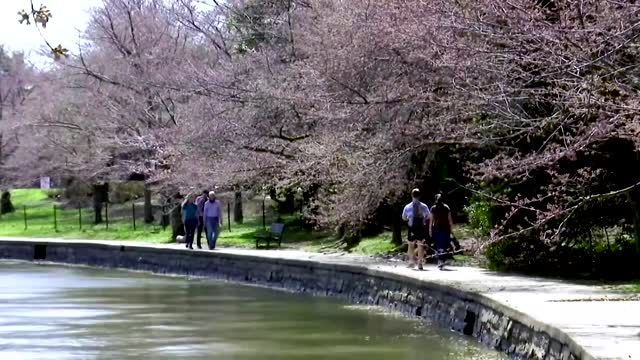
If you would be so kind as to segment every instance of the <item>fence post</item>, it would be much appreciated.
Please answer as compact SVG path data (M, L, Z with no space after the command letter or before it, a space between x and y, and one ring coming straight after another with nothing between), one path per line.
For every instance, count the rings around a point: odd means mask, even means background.
M26 231L28 227L27 222L27 216L26 205L24 205L23 208L24 225L24 230Z
M230 203L231 202L227 203L227 211L228 227L229 233L231 230L231 214L231 210Z
M106 230L110 229L109 228L109 205L108 201L106 202L105 203L105 216Z
M54 203L53 208L53 215L54 227L54 231L56 232L58 231L57 222L57 207Z
M79 219L78 217L79 221L79 229L82 230L82 209L80 206L78 209Z
M262 219L263 229L266 229L266 225L265 204L265 196L263 196L262 203Z
M136 231L136 218L135 207L135 203L132 203L132 216L133 226L133 230Z

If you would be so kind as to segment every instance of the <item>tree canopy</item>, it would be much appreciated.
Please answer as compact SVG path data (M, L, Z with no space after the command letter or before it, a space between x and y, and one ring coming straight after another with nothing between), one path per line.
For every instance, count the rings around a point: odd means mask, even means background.
M638 170L638 9L634 2L606 0L434 0L381 0L237 0L204 4L191 0L105 0L103 6L94 10L79 49L74 49L42 78L6 131L19 134L12 157L4 166L20 180L41 173L71 174L91 179L131 172L143 173L160 186L195 188L208 184L250 184L255 187L299 188L313 192L306 209L319 226L342 225L357 233L383 205L397 202L413 187L433 176L433 163L441 152L456 154L467 174L464 189L491 202L497 213L491 232L494 239L523 235L547 242L561 242L589 231L578 222L634 224L635 205L621 210L621 204L637 203ZM31 164L29 171L15 171L24 162Z

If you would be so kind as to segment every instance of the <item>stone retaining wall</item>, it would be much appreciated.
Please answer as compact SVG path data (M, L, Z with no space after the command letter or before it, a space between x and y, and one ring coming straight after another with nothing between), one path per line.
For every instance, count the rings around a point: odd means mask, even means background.
M188 250L72 242L68 243L50 242L0 241L0 258L11 259L48 261L58 263L79 264L98 267L120 268L161 273L200 276L231 281L256 284L298 292L342 298L351 303L377 305L396 310L410 316L428 319L434 323L462 334L474 337L489 347L502 351L517 359L561 359L566 360L593 359L587 353L565 334L554 328L538 322L525 315L480 295L466 292L436 284L356 265L331 264L307 260L291 260L220 253L196 252Z

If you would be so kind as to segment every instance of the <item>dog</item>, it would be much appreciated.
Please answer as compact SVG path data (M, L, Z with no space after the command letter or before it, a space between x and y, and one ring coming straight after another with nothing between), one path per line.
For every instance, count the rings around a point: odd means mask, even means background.
M179 243L184 243L185 241L185 237L181 235L177 235L179 236L176 236L176 241Z

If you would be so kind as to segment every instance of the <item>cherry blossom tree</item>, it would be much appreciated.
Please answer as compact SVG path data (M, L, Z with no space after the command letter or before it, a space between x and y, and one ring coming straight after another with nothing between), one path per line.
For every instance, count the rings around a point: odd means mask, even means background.
M380 1L358 0L238 0L205 4L189 0L107 0L94 12L78 52L70 56L49 76L58 84L41 96L51 97L50 109L30 117L33 143L47 142L42 124L54 122L59 139L52 153L69 154L64 165L59 158L40 162L58 170L71 169L90 178L118 176L133 172L145 175L150 184L169 191L198 189L207 185L302 189L308 203L307 214L318 226L342 228L345 240L355 238L380 216L380 208L396 208L411 189L436 176L432 171L442 152L465 158L472 183L460 185L493 204L500 216L492 241L521 236L553 246L589 233L591 222L604 226L622 220L635 224L640 239L638 197L637 148L637 5L631 2L583 0ZM596 205L607 211L620 208L609 220L592 209Z

